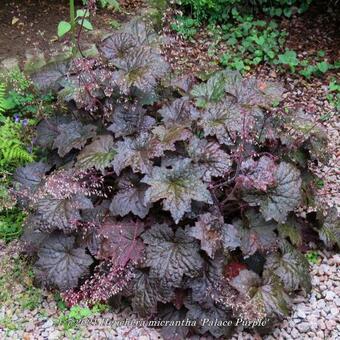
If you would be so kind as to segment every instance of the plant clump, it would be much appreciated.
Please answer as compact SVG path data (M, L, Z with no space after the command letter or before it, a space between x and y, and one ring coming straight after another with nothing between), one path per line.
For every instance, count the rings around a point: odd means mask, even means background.
M295 212L313 193L313 180L308 174L308 160L318 160L321 131L305 119L296 121L294 116L278 117L272 114L271 105L280 101L284 90L280 85L251 78L245 79L236 71L219 71L206 82L194 85L189 81L184 87L169 80L169 70L158 50L154 33L141 22L135 21L126 26L124 30L105 39L99 48L102 53L102 60L75 59L64 73L63 68L46 69L34 78L41 89L53 88L68 104L70 112L49 117L38 124L36 142L43 150L47 162L32 163L18 169L14 177L14 188L20 200L30 211L23 237L29 252L36 255L35 272L42 284L58 288L69 305L84 303L91 305L111 299L129 302L134 310L145 318L157 316L163 320L195 320L196 327L165 327L162 331L165 338L185 337L191 332L221 337L231 333L232 327L221 324L211 327L201 324L202 319L232 320L241 317L248 320L261 318L278 319L289 313L291 293L301 289L308 293L311 288L307 261L298 248L302 240L308 245L308 235L320 232L321 238L329 245L339 244L339 229L334 218L328 217L325 222L303 218ZM306 131L300 135L303 123Z

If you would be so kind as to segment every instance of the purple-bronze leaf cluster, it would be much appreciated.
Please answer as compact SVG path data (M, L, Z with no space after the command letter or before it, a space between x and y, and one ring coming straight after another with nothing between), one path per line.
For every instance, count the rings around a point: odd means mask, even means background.
M319 130L302 115L298 118L304 125L294 126L292 117L272 116L271 105L280 101L284 90L279 84L269 83L253 78L244 78L236 71L217 71L205 83L193 78L192 86L181 86L169 80L169 68L157 49L157 37L143 22L133 21L98 45L102 58L73 60L66 70L62 67L45 70L35 78L42 89L49 87L65 100L69 113L56 113L37 124L36 141L46 162L33 163L17 170L14 176L14 190L31 213L25 224L24 240L36 254L36 273L43 283L61 290L68 304L115 300L131 304L132 308L143 317L157 316L165 320L197 320L197 327L163 329L162 334L167 339L173 339L176 332L185 338L191 332L219 337L229 336L232 331L230 326L207 327L199 322L204 318L228 320L240 317L250 320L267 317L273 320L289 313L291 294L300 289L311 291L308 264L300 251L303 245L302 231L316 229L328 247L340 245L338 223L331 212L316 223L295 214L301 205L305 187L314 181L307 168L308 160L316 161L318 153L314 149L309 153L304 150L316 140ZM304 152L305 162L297 161L297 152ZM282 132L295 130L290 139Z

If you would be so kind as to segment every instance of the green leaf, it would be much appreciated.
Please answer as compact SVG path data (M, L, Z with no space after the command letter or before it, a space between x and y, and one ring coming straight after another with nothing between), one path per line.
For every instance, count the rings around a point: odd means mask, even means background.
M285 50L287 51L283 54L281 54L277 57L279 57L279 61L283 64L285 64L289 65L293 67L298 65L299 64L299 60L297 59L297 55L295 51L291 50Z
M329 70L329 64L326 62L319 62L318 64L317 62L317 67L320 72L325 73Z
M153 167L151 174L144 177L142 181L150 186L145 195L147 201L155 202L163 199L163 209L171 212L171 214L176 223L178 223L185 213L191 211L191 201L194 200L211 204L213 203L211 195L206 186L201 180L202 174L192 166L190 159L180 159L175 161L171 169L164 167Z
M302 183L300 171L292 165L285 162L281 162L278 167L275 176L276 183L274 187L268 190L267 194L246 194L243 199L248 202L252 206L260 205L260 209L266 221L273 219L278 222L282 223L286 221L288 213L296 208L300 202L301 196L301 183Z
M218 72L214 75L205 83L200 84L193 87L191 94L196 100L196 104L201 107L205 107L209 103L213 102L217 102L221 100L224 94L224 78L223 73Z
M79 17L89 17L90 14L88 10L80 9L79 8L76 12L76 16Z
M165 224L160 225L158 224L153 226L142 235L145 244L147 244L146 251L146 258L145 265L150 267L150 278L157 278L166 282L171 286L179 286L182 280L183 274L189 277L193 277L197 276L202 268L203 260L199 253L200 248L196 240L189 236L187 230L185 232L182 228L178 228L175 233L170 227Z
M290 18L292 14L292 10L291 7L288 7L284 8L283 12L286 17Z
M78 19L78 24L87 29L88 30L93 30L93 27L90 21L86 19L80 19L79 21Z
M66 33L70 31L72 27L70 23L69 22L61 21L58 25L58 29L57 33L59 37L61 37L65 35Z

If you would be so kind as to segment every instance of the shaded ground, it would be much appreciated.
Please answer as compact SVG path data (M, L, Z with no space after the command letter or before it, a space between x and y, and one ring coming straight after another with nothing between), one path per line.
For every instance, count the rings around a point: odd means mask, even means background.
M0 28L1 34L0 43L0 61L6 58L13 57L18 57L22 61L25 57L26 50L34 48L46 52L51 52L60 49L64 46L69 44L69 38L58 39L57 34L57 29L58 23L62 20L69 21L69 13L68 0L60 0L56 1L46 0L2 0L0 8ZM96 15L91 17L91 21L95 30L92 34L82 34L81 41L87 43L96 42L96 29L106 30L111 28L110 23L113 19L122 22L126 21L130 13L136 10L136 5L141 5L140 1L126 0L122 2L122 11L119 13L106 9L97 11ZM76 1L77 8L81 7L82 1Z

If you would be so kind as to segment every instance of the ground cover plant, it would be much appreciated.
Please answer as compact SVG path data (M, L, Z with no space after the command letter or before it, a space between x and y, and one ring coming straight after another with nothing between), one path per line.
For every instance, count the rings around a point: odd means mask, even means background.
M249 1L211 0L207 1L187 0L180 0L169 10L164 21L167 26L180 37L193 43L201 44L206 38L211 44L207 53L210 60L222 66L240 71L242 74L256 70L256 66L260 64L277 65L277 69L282 73L288 71L293 74L297 73L308 79L315 77L323 77L326 73L339 67L339 62L335 60L330 61L330 56L321 50L313 55L298 55L299 51L286 46L290 29L285 23L292 17L300 15L306 11L313 1ZM319 8L327 9L327 3L320 3ZM333 3L329 2L329 6Z
M184 7L190 13L201 20L216 21L227 21L235 12L249 14L259 12L272 16L282 16L291 17L292 14L297 13L302 13L307 10L312 1L313 0L273 0L249 0L245 1L241 0L176 0L176 3Z
M193 332L218 337L230 335L233 327L224 324L202 325L201 318L229 320L241 317L249 321L268 317L268 325L288 314L291 305L290 296L301 289L308 293L311 288L307 260L302 253L309 241L324 242L327 247L339 246L339 228L334 211L306 214L300 214L298 208L313 204L313 191L317 181L308 170L308 163L326 157L324 150L326 138L320 126L301 111L291 112L284 116L274 115L272 107L281 101L284 90L282 85L253 78L245 79L236 71L219 71L203 82L187 77L172 80L170 71L158 50L156 35L141 22L133 21L120 32L107 37L99 47L101 59L75 59L69 64L46 69L32 77L43 92L52 89L69 106L66 112L57 112L38 124L35 145L41 147L41 159L16 170L13 186L19 203L30 212L25 224L23 239L26 243L26 250L35 260L35 276L41 284L60 290L63 298L69 306L85 303L91 307L98 303L115 300L115 304L129 303L140 316L174 321L195 320L197 324L191 327L164 327L162 334L167 339L182 338Z

